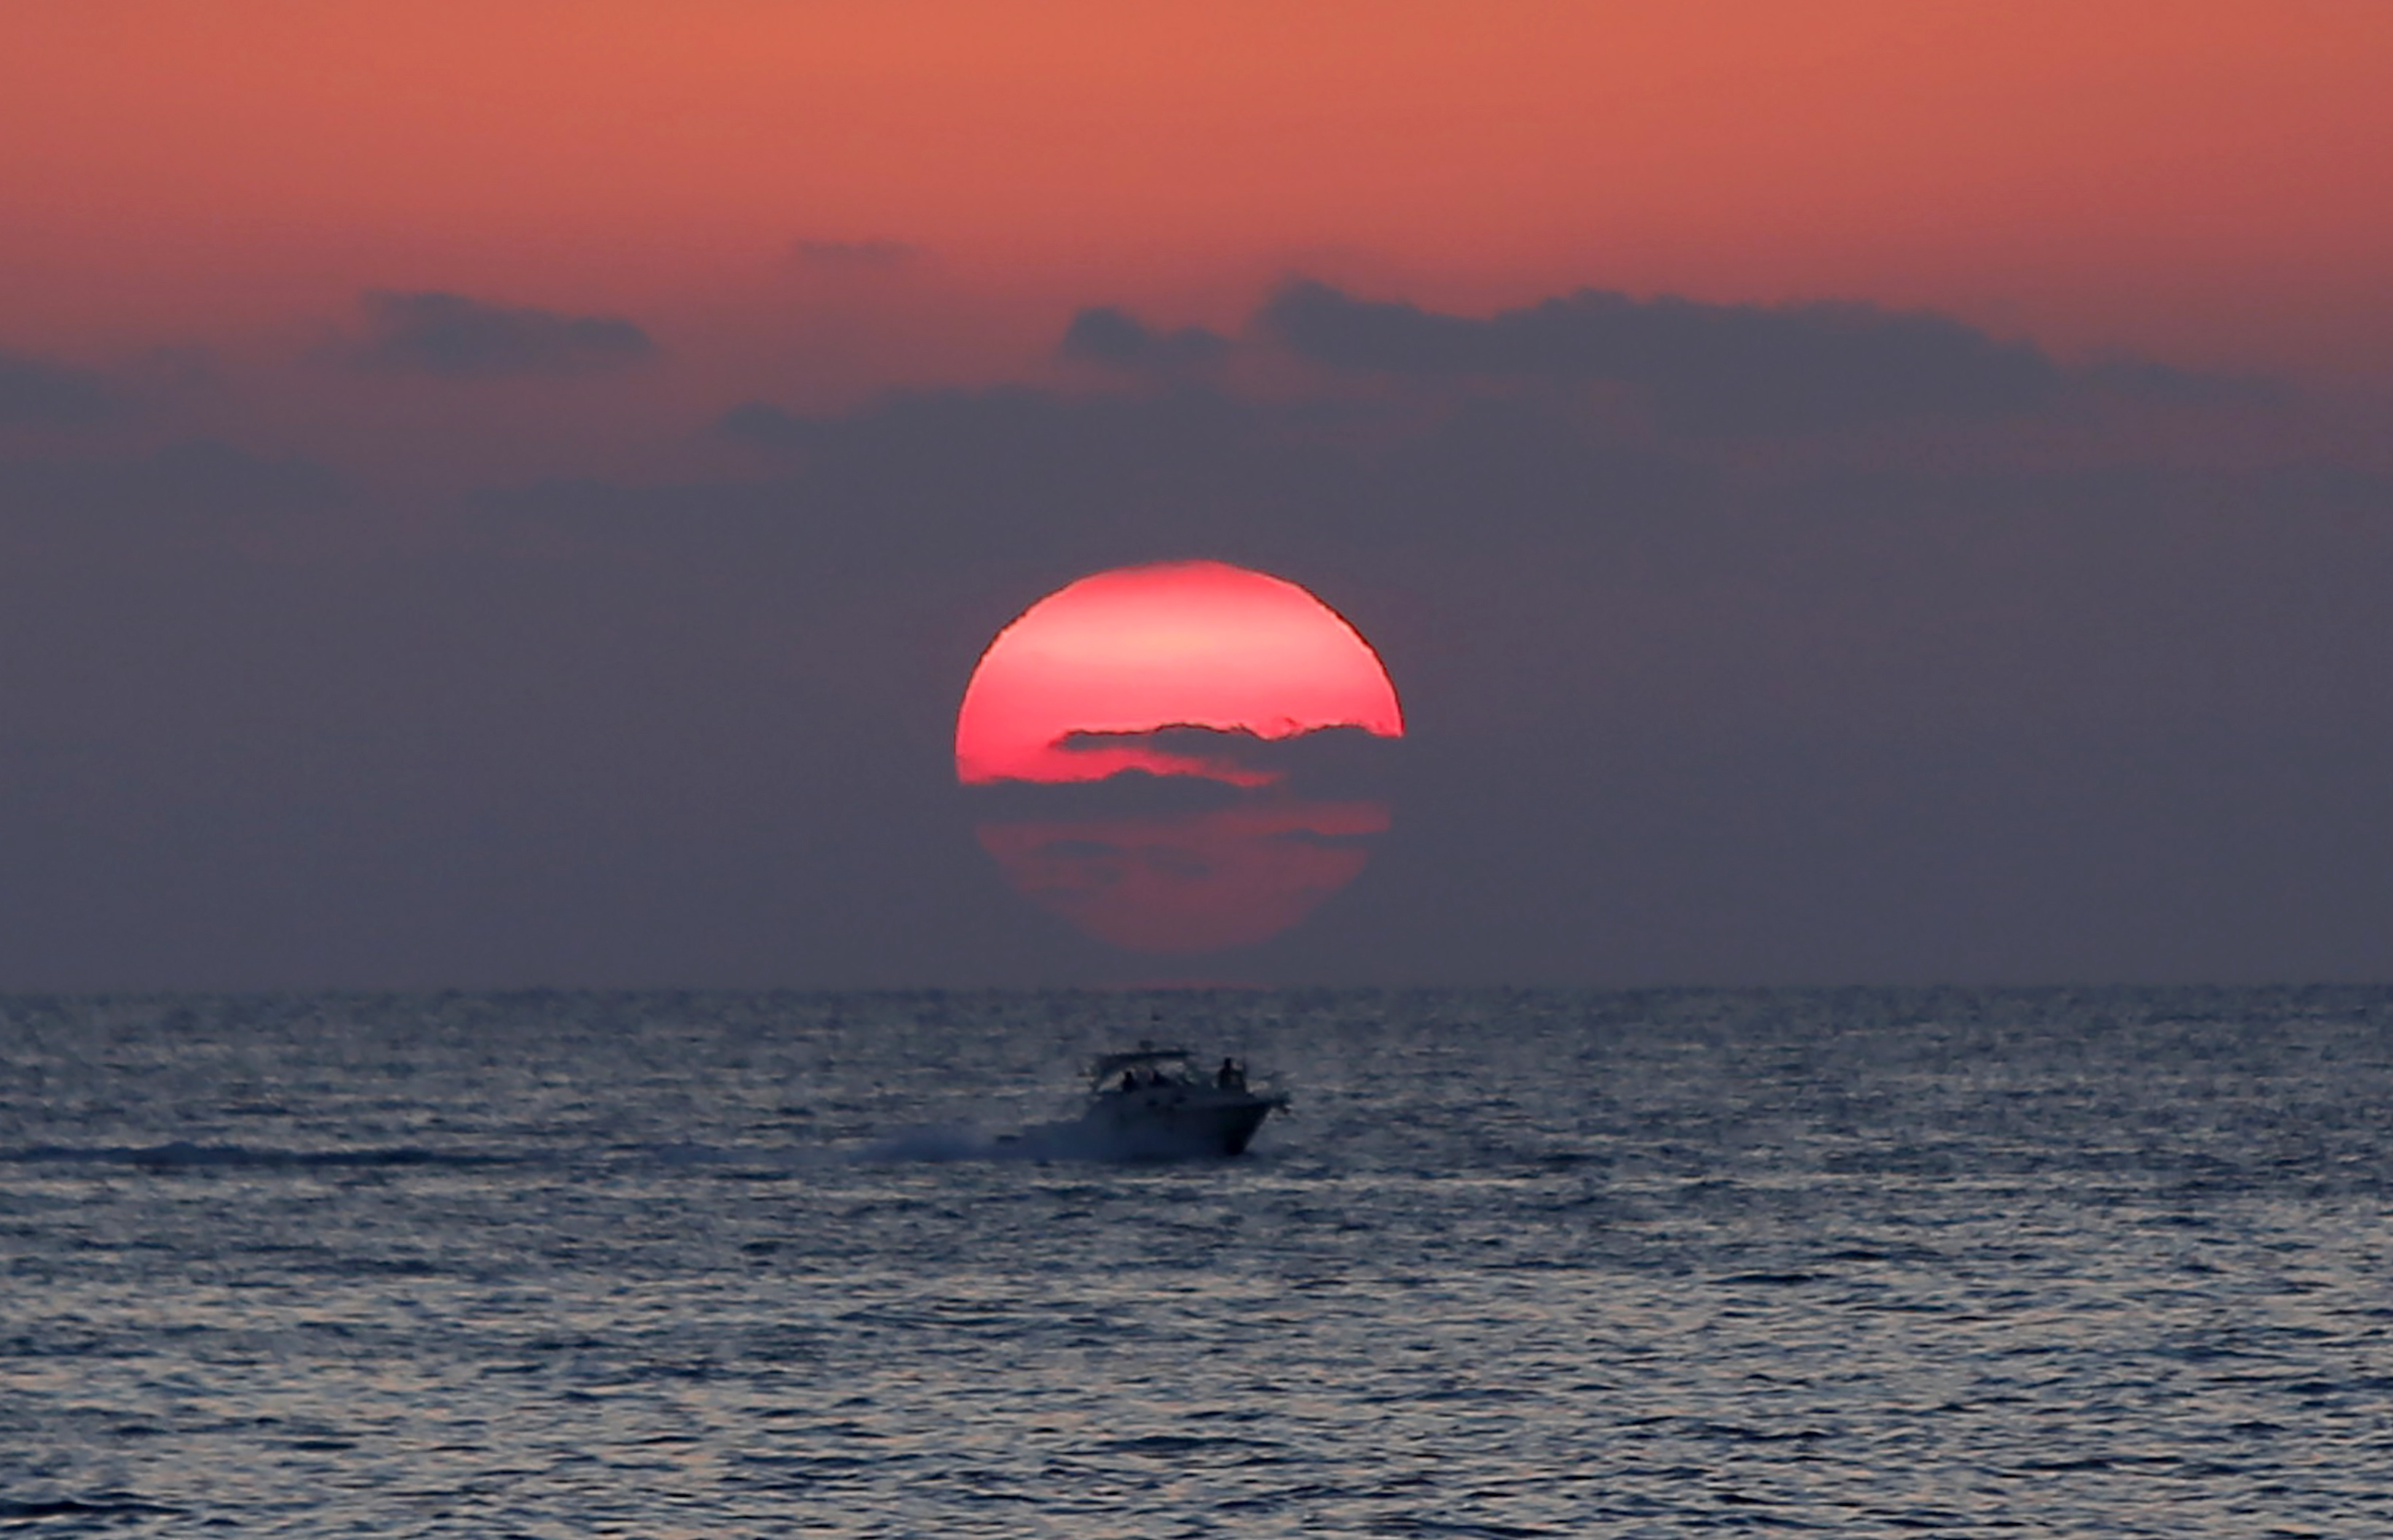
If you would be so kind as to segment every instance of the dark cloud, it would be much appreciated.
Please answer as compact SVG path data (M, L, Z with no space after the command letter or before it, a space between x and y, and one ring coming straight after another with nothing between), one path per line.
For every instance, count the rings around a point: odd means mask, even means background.
M153 529L175 528L194 531L253 518L326 512L347 502L350 489L335 471L310 459L261 457L217 440L191 440L137 456L85 460L33 460L0 463L0 495L6 495L0 530L31 520L83 526L113 537L129 522Z
M1248 729L1176 724L1144 732L1086 731L1070 733L1056 745L1066 752L1090 752L1125 747L1149 749L1160 754L1198 761L1225 772L1268 774L1275 790L1325 799L1385 795L1390 758L1402 743L1355 726L1328 726L1284 737L1265 738Z
M0 425L23 423L83 423L111 417L118 409L117 397L101 376L90 371L0 349Z
M967 812L976 819L1037 821L1130 817L1165 817L1212 811L1237 803L1247 794L1226 782L1197 775L1161 775L1140 769L1126 769L1095 780L1053 783L1009 780L961 789Z
M541 508L588 529L606 522L625 539L741 539L755 546L801 542L851 567L938 572L994 560L1069 579L1074 568L1206 555L1302 571L1376 570L1451 543L1485 555L1550 538L1638 539L1656 553L1707 541L1717 476L1691 458L1607 437L1564 402L1462 398L1426 414L1406 405L1254 398L1184 382L1159 390L1083 393L1019 388L897 393L841 414L800 414L763 401L743 404L717 421L716 431L800 457L782 480L644 489L551 486L505 495L513 512Z
M927 257L926 250L915 244L893 239L877 238L857 241L811 239L796 241L791 251L796 261L808 268L835 272L888 272L917 265Z
M1359 300L1319 281L1301 281L1283 287L1260 309L1258 326L1301 357L1333 368L1420 376L1521 376L1567 382L1615 382L1643 391L1665 424L1701 432L1781 432L1811 430L1929 415L1984 416L2020 412L2048 404L2064 384L2064 372L2030 343L2004 343L1944 316L1923 312L1890 312L1867 304L1718 305L1668 296L1643 302L1617 293L1586 290L1481 320L1427 310L1407 303Z
M809 502L791 482L733 482L628 485L593 477L555 477L523 485L486 489L467 495L473 528L505 550L522 544L510 537L527 533L536 544L553 544L560 537L574 548L627 552L670 568L702 567L784 557L818 543L827 531L808 516Z
M1211 388L1182 385L1155 392L1070 394L1020 387L899 392L838 415L800 415L765 403L748 403L717 421L718 431L761 445L804 451L803 463L776 491L772 527L804 532L840 560L939 571L983 560L1048 562L1063 552L1145 561L1205 551L1259 558L1342 527L1359 534L1389 529L1354 502L1351 451L1314 432L1308 407L1257 403ZM750 506L747 493L693 488L656 502L659 512L720 502Z
M565 375L595 372L647 363L660 353L647 333L627 319L605 316L574 316L537 307L502 305L442 292L369 292L360 299L372 325L370 337L347 354L356 366L372 370L425 373L458 379L531 375Z
M803 449L821 441L825 432L817 420L800 416L769 402L749 401L729 409L716 421L716 429L728 437L775 449Z
M1062 357L1104 364L1117 369L1169 371L1199 368L1218 361L1228 350L1228 340L1209 329L1192 326L1167 333L1157 331L1118 307L1102 307L1080 309L1069 323L1057 349Z
M2076 378L2095 388L2172 406L2249 405L2278 407L2289 404L2294 395L2282 382L2256 374L2225 374L2190 370L2152 360L2125 358L2100 360L2076 372Z

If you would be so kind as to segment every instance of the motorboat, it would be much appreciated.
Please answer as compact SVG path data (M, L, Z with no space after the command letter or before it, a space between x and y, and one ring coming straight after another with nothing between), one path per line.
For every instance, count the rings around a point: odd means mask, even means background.
M1217 1070L1204 1071L1189 1050L1142 1045L1137 1049L1099 1054L1087 1067L1088 1095L1078 1127L1092 1142L1122 1156L1145 1159L1237 1155L1244 1152L1269 1114L1289 1104L1286 1094L1249 1088L1243 1064L1224 1057Z

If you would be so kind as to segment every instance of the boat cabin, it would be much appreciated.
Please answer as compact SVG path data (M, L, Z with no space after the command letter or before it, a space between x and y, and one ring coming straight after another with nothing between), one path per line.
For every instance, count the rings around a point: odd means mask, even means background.
M1199 1088L1243 1090L1247 1089L1244 1063L1225 1058L1218 1070L1199 1067L1196 1056L1186 1049L1143 1046L1139 1049L1101 1054L1092 1061L1087 1071L1091 1093L1167 1088Z

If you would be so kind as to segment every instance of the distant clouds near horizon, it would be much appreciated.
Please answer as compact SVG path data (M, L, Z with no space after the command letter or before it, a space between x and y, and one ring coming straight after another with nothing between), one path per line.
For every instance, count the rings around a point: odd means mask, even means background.
M40 357L0 350L0 425L33 423L73 423L103 418L113 413L119 405L113 393L98 372Z
M343 353L344 360L360 369L414 372L453 378L577 373L644 363L660 351L645 330L621 316L567 314L533 306L504 304L444 292L395 293L371 290L359 297L369 322L368 334Z

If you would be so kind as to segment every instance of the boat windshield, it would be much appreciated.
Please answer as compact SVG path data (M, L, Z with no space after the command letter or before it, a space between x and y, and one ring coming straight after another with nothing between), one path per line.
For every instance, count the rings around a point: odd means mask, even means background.
M1183 1088L1245 1091L1250 1090L1245 1061L1226 1056L1215 1069L1209 1059L1200 1064L1197 1055L1186 1050L1144 1047L1138 1050L1103 1054L1092 1060L1087 1068L1089 1090L1098 1094L1157 1088Z
M1193 1080L1193 1056L1187 1050L1144 1048L1139 1050L1102 1054L1092 1062L1088 1075L1092 1088L1103 1089L1127 1076L1138 1081L1186 1082Z

